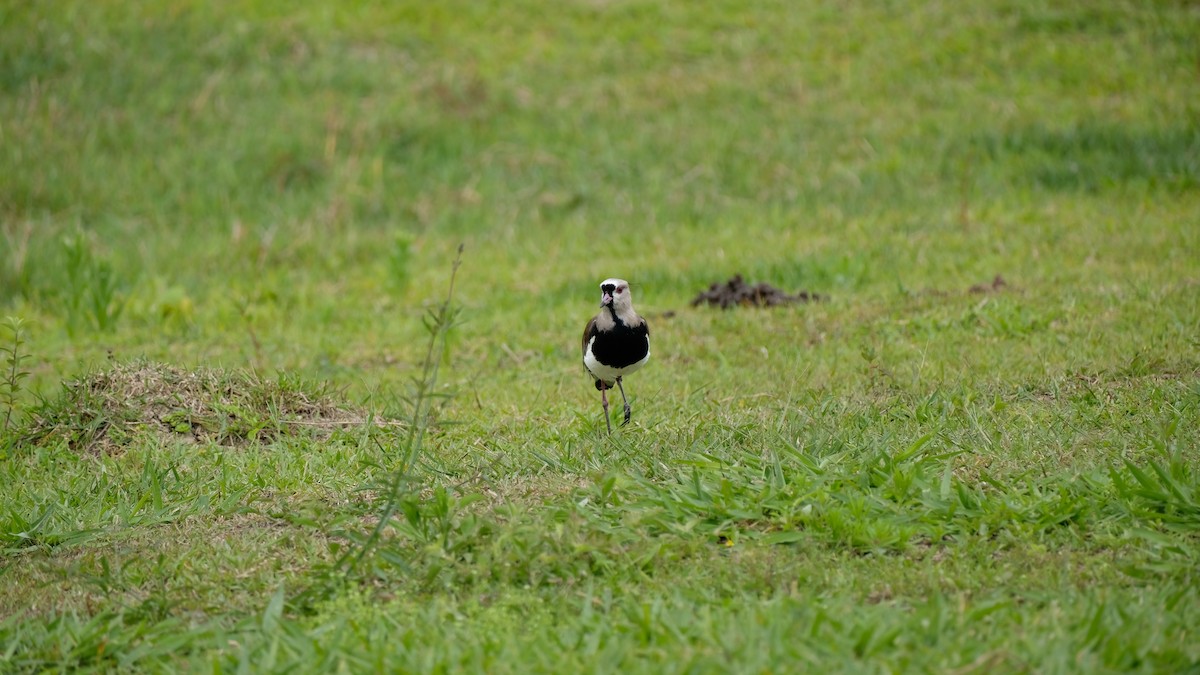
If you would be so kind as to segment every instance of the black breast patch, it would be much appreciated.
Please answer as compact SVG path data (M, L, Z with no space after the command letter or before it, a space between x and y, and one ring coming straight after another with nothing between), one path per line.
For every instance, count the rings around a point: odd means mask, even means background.
M602 364L616 368L622 368L638 362L645 358L649 350L648 329L645 323L631 328L618 320L611 331L593 331L595 337L591 347L592 355Z

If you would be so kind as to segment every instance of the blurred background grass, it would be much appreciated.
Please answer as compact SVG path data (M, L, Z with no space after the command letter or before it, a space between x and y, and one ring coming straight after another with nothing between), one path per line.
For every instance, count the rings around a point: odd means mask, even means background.
M391 340L403 344L412 316L395 317L430 296L458 242L469 247L461 292L482 325L514 341L523 330L553 342L578 321L599 277L627 276L647 309L675 309L706 284L738 271L791 288L808 287L838 299L890 296L898 289L961 288L1002 273L1037 294L1094 293L1107 282L1158 285L1195 278L1200 150L1195 6L1177 2L993 2L951 7L940 3L737 3L571 2L549 9L537 2L357 5L163 2L7 3L0 52L0 217L4 236L0 288L3 311L36 319L37 340L57 372L96 360L108 349L188 360L249 361L245 324L262 340L258 366L313 368L315 353L352 367ZM65 341L72 284L64 239L74 237L90 260L81 269L110 266L113 299L124 311L105 334L78 329Z

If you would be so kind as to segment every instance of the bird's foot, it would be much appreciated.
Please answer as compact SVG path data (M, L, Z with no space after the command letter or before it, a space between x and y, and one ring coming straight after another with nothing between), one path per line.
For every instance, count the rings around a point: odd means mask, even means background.
M624 420L622 424L625 425L629 423L631 418L631 407L627 402L624 406Z

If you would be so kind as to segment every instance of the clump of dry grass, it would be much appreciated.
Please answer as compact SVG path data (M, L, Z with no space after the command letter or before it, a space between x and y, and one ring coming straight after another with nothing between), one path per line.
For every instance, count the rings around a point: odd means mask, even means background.
M144 433L197 442L209 442L234 447L253 442L269 442L288 436L329 433L336 429L366 423L368 414L335 398L337 393L324 384L313 384L285 374L269 380L249 371L227 371L202 368L189 370L154 362L123 363L64 383L60 396L45 403L31 418L26 440L37 445L62 438L75 450L110 453L119 450Z

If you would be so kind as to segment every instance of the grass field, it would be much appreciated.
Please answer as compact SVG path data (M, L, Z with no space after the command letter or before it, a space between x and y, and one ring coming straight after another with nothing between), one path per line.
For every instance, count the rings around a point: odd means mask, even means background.
M996 0L964 3L579 1L328 3L54 0L0 5L0 319L0 557L0 671L113 670L236 672L1197 672L1200 655L1200 6L1181 0ZM578 337L608 276L626 277L652 332L652 362L628 381L634 423L606 435L597 393L581 368ZM736 274L826 299L776 309L691 307L695 293Z

